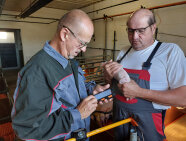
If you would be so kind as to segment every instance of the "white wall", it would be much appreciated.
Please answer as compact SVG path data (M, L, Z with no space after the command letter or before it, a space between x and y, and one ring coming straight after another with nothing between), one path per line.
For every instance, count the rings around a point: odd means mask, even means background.
M185 16L186 12L186 4L182 5L181 5L163 8L159 9L155 9L154 12L156 17L158 28L158 40L168 42L172 42L176 43L181 47L185 54L186 56L186 29L185 24L186 26L186 20ZM129 16L129 14L121 16L111 18L113 19L108 19L107 22L107 48L112 49L113 49L114 31L115 29L117 40L116 45L116 49L120 50L120 49L129 45L127 34L125 28L126 30L126 22ZM107 9L92 13L89 14L93 20L94 19L102 17L105 13L108 16L135 11L141 7L141 5L146 7L147 8L163 5L173 3L179 2L182 0L140 0L134 2L122 5ZM89 46L94 47L100 47L104 48L105 46L105 21L103 20L96 20L94 21L95 31L95 41L92 40ZM88 7L83 9L85 10L84 11L88 12L100 9L105 7L124 2L123 0L106 0L104 1ZM94 54L92 49L88 49L86 53L86 55L97 55L98 50L97 52L96 50ZM172 34L174 35L166 35L162 33ZM175 35L180 35L180 38L179 36L172 36Z
M25 63L37 52L41 49L46 41L51 39L55 33L57 25L57 22L50 24L43 24L33 23L15 22L10 22L0 21L0 28L21 29L21 36L23 49L24 63ZM53 10L49 8L42 8L42 9L30 16L46 17L49 18L55 18L60 19L61 17L67 11L59 10ZM25 18L24 20L29 21L43 22L47 22L49 21L38 19L31 19ZM15 14L15 12L5 11L3 11L3 14ZM1 16L1 19L5 18ZM16 19L11 19L14 20Z
M183 50L186 55L186 43L185 45L186 40L185 35L186 37L186 20L185 16L186 12L186 4L178 6L170 7L154 10L156 17L159 31L158 38L160 41L171 42L177 43ZM0 28L21 29L21 34L23 49L24 58L25 64L29 58L42 48L46 40L50 40L54 34L56 30L57 22L50 24L22 23L24 22L6 22L0 21ZM116 38L117 40L116 45L116 49L120 50L122 48L129 45L126 30L126 21L130 14L122 16L116 17L112 19L108 19L107 26L107 48L113 49L114 30L116 32ZM107 16L124 13L135 11L137 9L142 5L148 8L161 5L173 3L181 1L182 0L140 0L135 2L130 3L107 9L98 12L90 13L89 16L93 19L99 18L106 14ZM105 20L94 20L95 32L95 41L92 40L89 46L93 47L104 48L105 46ZM31 16L37 16L51 18L55 18L59 19L63 14L67 12L62 10L56 10L49 8L43 8L38 11ZM84 11L88 12L99 9L116 4L124 2L124 0L106 0L96 4L83 9ZM102 55L102 50L97 50L87 49L86 55ZM180 37L169 35L165 35L161 33L175 34L183 36L185 37ZM3 11L4 14L15 14L15 12ZM3 19L2 15L0 18ZM42 20L36 20L39 21L44 21ZM27 18L24 20L28 20Z

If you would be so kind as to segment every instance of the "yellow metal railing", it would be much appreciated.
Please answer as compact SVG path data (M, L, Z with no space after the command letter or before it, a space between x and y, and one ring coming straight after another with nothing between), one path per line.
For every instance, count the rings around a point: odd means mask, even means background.
M133 126L138 126L137 122L132 118L127 118L129 119L122 120L112 124L102 127L92 131L88 132L86 136L87 136L87 138L97 134L108 130L114 128L123 124L125 124L131 122ZM65 141L76 141L76 139L74 138L72 138L67 140Z

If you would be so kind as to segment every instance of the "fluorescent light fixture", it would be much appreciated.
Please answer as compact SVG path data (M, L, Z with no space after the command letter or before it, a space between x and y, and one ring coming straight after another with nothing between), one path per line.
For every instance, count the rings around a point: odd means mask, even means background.
M7 32L0 32L0 39L7 39Z

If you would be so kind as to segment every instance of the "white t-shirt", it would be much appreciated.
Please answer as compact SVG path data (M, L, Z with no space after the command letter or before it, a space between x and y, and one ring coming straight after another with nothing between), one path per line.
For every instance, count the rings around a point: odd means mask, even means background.
M160 90L160 91L177 88L181 86L186 85L186 60L183 52L178 45L171 43L162 43L158 50L151 61L152 64L150 70L149 68L150 78L150 89L155 90ZM136 51L132 48L130 51L121 62L124 68L141 70L142 68L142 64L146 61L158 42L159 41L155 41L151 46L145 49L138 51ZM153 103L154 108L159 109L166 109L170 107L171 106L165 106L155 103ZM118 55L117 60L118 60L123 56L126 51L123 50L122 49Z

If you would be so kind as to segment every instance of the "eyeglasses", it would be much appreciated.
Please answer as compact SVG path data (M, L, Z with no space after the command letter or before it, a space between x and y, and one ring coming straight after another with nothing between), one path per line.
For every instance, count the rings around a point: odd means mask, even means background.
M82 48L88 45L89 42L84 42L76 36L74 32L69 28L67 26L63 25L64 28L67 28L74 37L79 40L80 44L79 47Z
M148 27L135 29L130 28L126 28L126 32L127 30L128 34L132 35L130 34L134 34L135 30L136 32L136 33L140 34L144 34L147 28L151 26L152 25L154 24L152 24L150 25L146 26Z

